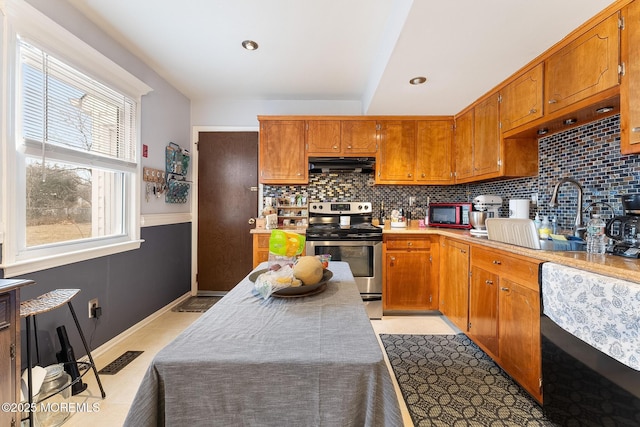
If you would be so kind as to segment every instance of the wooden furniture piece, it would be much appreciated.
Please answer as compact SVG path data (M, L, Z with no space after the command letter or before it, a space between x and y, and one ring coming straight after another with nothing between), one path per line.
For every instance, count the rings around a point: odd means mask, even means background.
M375 156L377 149L377 129L375 120L358 120L324 119L319 118L306 121L306 144L308 156L333 157L340 157Z
M0 412L0 425L15 427L20 425L18 406L20 402L20 386L21 382L20 367L21 354L20 349L20 323L19 318L20 288L34 284L32 280L16 279L0 279L0 396L0 400L3 404L16 405L15 410L4 410Z
M28 375L27 385L28 393L28 401L30 408L33 403L32 365L31 340L31 324L33 323L34 334L36 349L36 354L39 362L39 350L37 332L36 316L40 314L54 310L65 304L67 304L89 360L89 366L93 371L103 399L107 396L106 395L88 345L81 328L74 309L71 300L81 289L56 289L33 299L27 300L20 303L20 317L25 318L26 324L27 371ZM29 411L29 426L33 425L33 412Z
M259 117L260 121L259 146L259 179L262 184L303 184L308 182L308 170L305 149L305 120L266 120Z
M383 239L383 310L424 310L438 310L438 258L439 248L437 236L411 235L393 236L384 234Z
M545 96L546 108L549 113L553 112L615 86L619 85L619 47L620 43L619 12L611 15L594 27L587 30L557 52L553 54L545 60Z
M253 234L253 268L257 267L262 262L268 261L269 253L269 245L270 233L261 233L257 232Z
M469 326L467 334L538 401L542 402L541 377L540 300L538 279L540 261L527 258L474 244L471 248L471 275L469 297Z
M383 184L406 184L414 182L416 150L416 122L413 120L386 120L378 122L379 150L376 165L376 183Z
M440 299L439 304L439 310L456 326L462 331L466 333L468 327L469 309L469 267L470 245L450 238L443 237L441 240L440 259L439 295Z
M331 261L329 269L334 274L323 292L302 298L270 298L266 300L254 294L254 284L247 276L224 297L224 302L215 305L154 357L133 401L124 425L139 427L163 425L193 426L198 425L226 426L230 425L311 426L376 425L395 426L402 425L402 418L390 373L386 365L383 352L373 331L348 263ZM266 263L257 267L266 269Z
M621 119L621 150L622 154L640 153L640 104L638 100L640 96L640 49L637 48L640 44L640 0L636 0L623 9L622 14L624 18L625 27L622 31L621 42L621 61L623 65L624 73L621 79L620 97Z
M416 123L416 147L415 170L415 182L422 185L433 184L445 185L453 183L453 151L454 145L453 134L454 123L452 118L444 118L446 119L428 120L418 120Z
M544 84L543 76L544 64L540 63L534 67L524 72L504 87L500 92L500 128L503 133L528 123L543 116L544 108L543 92Z

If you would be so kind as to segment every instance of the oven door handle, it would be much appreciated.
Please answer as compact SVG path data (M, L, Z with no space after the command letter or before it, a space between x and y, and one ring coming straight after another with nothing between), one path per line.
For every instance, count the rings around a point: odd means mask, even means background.
M361 294L362 300L365 302L380 301L382 300L382 296L380 295L367 295Z
M308 245L310 243L316 246L354 246L352 247L359 246L375 246L379 244L382 245L382 240L378 241L369 241L347 240L313 240L311 241L307 240Z

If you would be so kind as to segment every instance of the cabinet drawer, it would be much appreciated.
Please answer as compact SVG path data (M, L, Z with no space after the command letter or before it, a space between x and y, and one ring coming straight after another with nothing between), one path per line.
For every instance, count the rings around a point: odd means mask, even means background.
M533 261L528 261L510 256L502 252L489 250L473 246L472 251L472 255L471 260L472 264L497 274L502 278L506 278L514 280L524 285L529 285L533 290L538 290L538 270L539 262Z
M429 249L431 245L431 240L427 237L414 237L410 238L393 238L386 241L386 247L388 250L399 249Z

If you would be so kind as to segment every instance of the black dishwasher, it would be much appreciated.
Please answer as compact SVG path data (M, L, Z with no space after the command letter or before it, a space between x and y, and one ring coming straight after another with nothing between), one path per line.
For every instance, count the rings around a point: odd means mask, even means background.
M640 425L640 372L633 369L617 361L559 327L555 322L543 314L541 320L543 393L543 409L547 418L561 426L591 426L595 427L612 426L625 426L636 427Z

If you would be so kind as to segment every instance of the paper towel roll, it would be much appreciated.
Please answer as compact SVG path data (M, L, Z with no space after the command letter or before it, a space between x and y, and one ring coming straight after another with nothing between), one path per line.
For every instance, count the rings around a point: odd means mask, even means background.
M510 199L509 202L509 218L518 218L529 219L529 207L530 199Z

